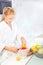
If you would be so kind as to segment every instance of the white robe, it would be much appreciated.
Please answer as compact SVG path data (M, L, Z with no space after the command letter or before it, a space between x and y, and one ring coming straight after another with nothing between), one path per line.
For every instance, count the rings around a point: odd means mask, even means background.
M12 31L10 28L8 25L9 24L6 24L3 20L0 24L0 54L1 52L5 46L9 46L13 47L20 48L21 44L21 42L20 37L23 35L18 31L17 26L15 22L12 22ZM7 56L9 51L4 50L3 54L6 55L7 53ZM3 55L3 57L4 57L4 56Z

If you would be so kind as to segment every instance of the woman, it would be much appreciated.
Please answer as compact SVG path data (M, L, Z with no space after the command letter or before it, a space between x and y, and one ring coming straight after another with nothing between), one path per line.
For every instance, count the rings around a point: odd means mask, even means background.
M9 7L5 7L3 10L2 21L1 19L0 26L0 54L3 56L0 56L1 60L0 59L0 63L3 61L5 61L3 60L9 57L9 55L12 55L12 52L17 53L19 49L23 47L24 48L26 48L26 41L23 36L19 31L18 33L19 29L18 31L17 26L16 24L13 20L15 16L15 10L13 8ZM29 57L32 53L33 52L28 52L27 54Z
M24 38L18 31L17 26L15 22L13 20L15 16L15 10L13 8L9 7L5 7L3 10L2 21L0 23L0 52L3 50L5 50L13 52L17 52L18 50L19 48L20 50L21 44L21 43L25 45L26 43L25 39Z

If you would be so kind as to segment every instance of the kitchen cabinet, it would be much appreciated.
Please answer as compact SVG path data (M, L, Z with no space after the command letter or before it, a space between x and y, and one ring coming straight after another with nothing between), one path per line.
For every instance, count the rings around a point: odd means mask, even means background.
M2 14L4 6L5 7L9 7L7 6L11 7L12 5L12 1L8 0L10 1L6 0L0 0L0 14Z

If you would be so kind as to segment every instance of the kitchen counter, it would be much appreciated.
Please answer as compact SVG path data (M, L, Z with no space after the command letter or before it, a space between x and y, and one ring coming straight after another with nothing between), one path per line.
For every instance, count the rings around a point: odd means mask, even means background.
M2 63L1 65L43 65L43 58L39 58L34 55L31 56L26 58L22 58L22 59L18 61L16 60L16 56L14 55L12 56L11 56Z
M1 64L2 65L25 65L27 62L31 57L31 56L25 58L21 58L21 60L17 61L16 59L17 55L13 55L9 57L4 60Z

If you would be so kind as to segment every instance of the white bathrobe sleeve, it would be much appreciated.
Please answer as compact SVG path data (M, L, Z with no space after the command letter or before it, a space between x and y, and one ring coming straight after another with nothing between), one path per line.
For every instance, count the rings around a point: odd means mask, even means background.
M4 44L5 40L5 38L4 40L3 35L1 31L0 32L0 53L2 51L5 46L5 42Z

